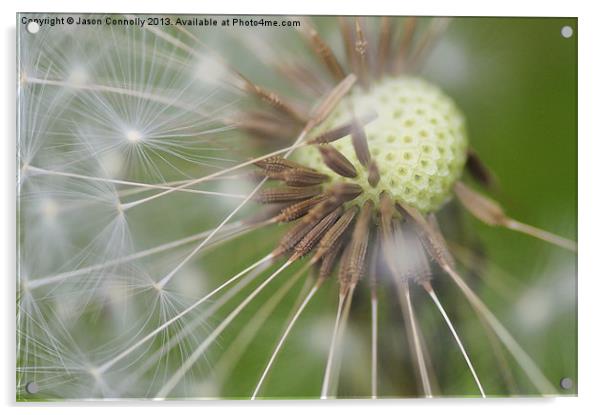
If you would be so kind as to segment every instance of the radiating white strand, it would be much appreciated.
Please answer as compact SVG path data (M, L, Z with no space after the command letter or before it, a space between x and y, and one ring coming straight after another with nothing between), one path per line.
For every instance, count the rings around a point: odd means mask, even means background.
M338 330L336 343L337 347L332 366L330 383L329 388L334 394L335 399L338 391L338 387L340 379L340 375L342 363L343 353L341 345L342 345L346 331L352 301L355 288L355 286L351 286L347 295L347 299L344 305L341 317L339 330Z
M320 399L327 399L328 397L330 380L331 376L332 367L335 351L337 340L337 336L344 302L346 297L344 296L339 296L339 300L337 310L333 332L330 345L329 350L326 367L323 380L321 394Z
M199 244L177 265L157 283L158 287L160 288L164 287L179 270L191 259L215 236L239 210L243 208L250 199L256 194L268 178L264 178L249 194L240 204L233 209L211 233Z
M269 263L263 263L262 265L252 270L237 284L226 292L216 300L210 304L206 310L182 327L180 331L171 336L167 342L159 349L149 356L145 357L144 362L140 368L126 378L119 385L119 390L129 390L133 384L135 384L140 377L138 373L143 374L152 367L164 356L181 343L187 336L191 335L197 331L203 322L204 322L229 301L246 287L268 268Z
M89 91L108 92L140 98L181 109L207 117L208 114L191 105L187 105L180 102L176 102L172 99L147 92L140 91L112 86L95 84L87 84L58 80L34 78L36 77L23 76L24 83L34 84L38 84L54 86L70 88Z
M476 311L482 315L513 357L523 369L531 381L542 394L547 395L553 395L557 394L556 388L552 384L545 376L535 363L489 309L463 280L457 272L448 265L443 265L443 269L449 274L461 290Z
M196 362L198 359L213 342L223 331L254 298L277 276L285 269L293 263L290 260L285 263L269 277L247 297L220 323L216 328L195 350L186 360L184 363L174 374L160 390L157 394L156 399L165 399L166 397L180 381L181 379Z
M429 398L433 397L427 368L418 331L417 324L414 313L410 295L409 287L405 284L400 284L399 289L400 293L400 297L403 296L402 300L402 305L406 310L410 326L411 335L418 365L419 373L425 397Z
M371 398L376 400L377 396L378 363L378 298L375 292L371 297L371 394Z
M302 313L320 286L317 284L312 287L312 288L293 316L281 337L269 360L267 365L263 372L253 393L251 400L255 400L259 391L261 388L265 379L271 368L279 352L287 338L294 325L299 317Z
M116 191L119 197L125 197L145 192L152 191L152 188L141 187L131 188ZM249 175L244 173L232 175L226 176L222 176L218 178L214 178L215 181L222 180L238 180L243 181L249 179ZM186 179L182 180L173 181L162 183L163 186L167 186L169 188L185 183L195 179Z
M245 162L240 163L236 165L196 179L191 180L172 188L148 197L124 204L123 207L126 210L166 195L178 190L219 177L225 174L254 164L260 161L270 157L282 154L288 155L294 150L307 144L299 142L305 137L305 133L302 133L296 143L290 146L272 152Z
M214 231L173 270L161 280L158 284L161 287L180 269L184 262L186 262L195 255L198 251L221 227L225 225L230 218L255 194L267 179L268 178L262 180L242 203L232 212L222 222ZM128 208L139 204L147 200L151 200L162 195L170 193L180 187L185 188L194 184L209 179L207 178L216 177L236 169L253 163L269 156L270 155L265 155L255 160L251 160L228 169L222 170L211 175L200 178L171 189L141 200L128 204L129 206L124 205L124 210ZM299 135L292 146L275 152L276 154L285 153L283 157L287 157L299 146L304 145L303 141L308 132L314 124L310 121L307 126ZM183 376L193 363L190 357L185 363L185 365L171 378L169 383L161 390L167 393L179 382L179 376ZM124 357L124 352L108 363L114 364L114 363L118 357L120 359ZM197 354L200 355L203 351L200 346L193 354L193 356ZM217 328L221 327L225 328L227 324L223 325L225 321ZM268 281L280 272L280 270L267 280ZM284 269L290 263L288 262L280 269ZM132 347L137 347L141 343L139 342ZM106 364L101 367L107 369L108 368ZM164 323L159 329L166 327ZM148 341L146 337L143 341ZM201 346L206 343L210 344L205 341ZM163 394L159 393L159 398ZM128 354L131 352L130 347ZM271 253L268 257L272 257Z
M470 370L474 380L477 385L481 395L484 399L486 396L479 379L468 355L452 323L433 289L427 290L427 291L435 304L439 310L450 330L463 356L466 363Z
M508 229L514 230L558 246L573 252L577 252L577 243L571 240L552 233L512 219L508 219L506 225Z
M350 74L328 93L325 98L316 108L312 116L291 146L276 151L219 171L207 176L202 177L168 190L156 194L152 196L123 205L123 209L128 209L171 193L180 188L185 188L236 170L255 163L264 159L284 153L284 158L289 157L294 150L308 144L303 142L310 131L317 125L322 122L344 95L347 94L357 79L353 74Z
M303 267L278 288L253 316L232 342L226 351L221 355L217 364L215 365L214 370L216 377L213 382L221 386L226 380L238 363L251 342L257 335L260 327L264 324L273 311L303 275L307 268ZM304 286L300 289L292 311L294 312L305 297L305 293L309 290ZM306 282L311 280L306 278Z
M226 217L205 240L204 240L193 250L170 272L161 279L158 284L160 288L166 285L170 280L190 259L194 257L197 253L234 215L247 204L250 199L256 194L268 179L267 176L261 180L242 202L231 212ZM306 127L298 136L294 144L285 151L284 158L288 157L293 151L296 145L297 145L303 141L308 131ZM185 188L194 183L195 181L185 184L179 186L147 198L150 200L156 196L165 195L179 188ZM130 207L137 205L141 201L135 201L133 206L130 202ZM222 170L222 173L226 172L227 170ZM123 209L127 209L125 204Z
M152 184L115 179L82 175L80 174L66 172L49 170L29 165L26 168L27 171L33 171L41 174L52 175L95 181L116 184L140 187L148 189L157 189L162 190L177 189L173 187L159 184ZM178 191L198 194L220 196L240 199L244 199L245 195L193 189L184 188L182 189L178 189Z
M169 320L159 326L143 338L128 348L112 359L101 365L97 370L97 372L102 374L116 363L127 356L143 344L150 340L157 334L193 310L201 304L248 272L267 261L272 260L273 255L271 253L243 270L215 289Z
M27 282L27 289L35 289L50 284L60 283L65 280L91 272L136 260L168 250L170 250L206 237L213 230L208 230L184 238L160 245L128 255L85 267L48 276L29 280ZM244 222L239 221L222 228L223 233L233 232L223 238L241 235L248 231L262 225L249 225L243 228ZM243 227L241 230L235 230L240 227ZM223 241L221 239L215 243Z

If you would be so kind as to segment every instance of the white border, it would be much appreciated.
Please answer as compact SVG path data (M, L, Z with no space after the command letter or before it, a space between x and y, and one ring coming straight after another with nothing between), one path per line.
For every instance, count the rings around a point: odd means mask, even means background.
M489 415L531 411L549 414L590 413L600 408L602 367L600 363L602 352L600 321L601 312L599 295L602 291L598 248L600 244L602 208L600 201L602 153L602 101L600 51L601 29L600 14L596 12L593 1L557 1L533 2L508 0L494 4L484 1L425 1L366 0L362 1L298 0L294 2L253 0L223 1L162 1L148 0L128 3L122 0L23 0L15 2L3 0L1 7L2 33L1 78L3 85L1 124L4 128L1 151L2 192L0 264L4 265L1 302L3 314L0 345L2 359L0 374L1 402L10 412L42 410L51 413L130 413L155 413L177 410L196 414L225 409L252 414L281 413L285 407L288 415L318 411L344 411L349 414L373 411L391 412L414 411L422 414L458 412L465 414L485 412ZM543 16L578 16L579 56L579 351L579 397L556 399L496 399L485 401L444 399L432 401L353 401L325 402L311 401L295 403L285 402L208 402L181 404L109 403L83 408L83 404L66 406L46 405L39 407L16 405L14 401L14 349L15 327L14 323L15 225L15 31L15 15L17 11L189 13L310 14L363 14Z

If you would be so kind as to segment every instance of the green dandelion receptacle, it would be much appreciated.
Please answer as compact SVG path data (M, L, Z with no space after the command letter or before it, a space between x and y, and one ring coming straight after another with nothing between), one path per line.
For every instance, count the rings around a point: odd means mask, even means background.
M350 135L337 141L334 145L356 168L358 176L347 181L359 183L364 190L363 195L351 202L360 206L367 198L377 202L382 192L388 192L394 201L412 206L426 213L436 211L451 195L453 185L461 175L466 158L467 140L464 117L453 101L436 86L422 79L413 77L384 78L375 84L368 92L357 86L347 98L343 99L329 117L322 123L317 132L331 129L349 122L351 110L359 116L374 112L377 118L364 126L371 154L379 168L381 178L377 186L371 186L368 181L368 172L362 168L353 148ZM336 175L326 167L318 150L314 148L302 148L295 153L294 160L325 174Z

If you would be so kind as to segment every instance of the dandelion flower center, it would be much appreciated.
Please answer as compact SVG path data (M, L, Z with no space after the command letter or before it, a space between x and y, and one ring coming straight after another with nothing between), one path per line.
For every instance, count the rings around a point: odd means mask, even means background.
M465 129L464 117L453 101L436 86L419 78L404 76L384 79L373 84L368 92L357 86L349 96L342 100L320 127L318 133L335 128L350 121L350 107L358 118L367 113L376 113L377 118L364 127L371 155L379 169L380 180L374 188L368 182L368 170L362 167L355 153L350 134L332 144L354 165L358 173L357 177L344 180L360 184L364 190L362 195L350 203L360 206L369 198L377 204L380 193L387 191L394 201L417 208L423 212L436 211L451 195L454 183L459 179L466 159L467 137ZM302 148L295 155L295 160L322 173L341 179L325 165L318 150L314 148Z

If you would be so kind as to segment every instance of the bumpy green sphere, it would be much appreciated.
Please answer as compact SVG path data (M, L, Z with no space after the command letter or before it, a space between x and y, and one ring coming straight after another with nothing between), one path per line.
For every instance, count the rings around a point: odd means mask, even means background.
M361 205L365 200L370 199L377 203L382 192L386 190L395 201L412 206L425 213L436 211L451 195L453 185L460 176L466 159L467 139L464 117L453 101L437 87L419 78L409 77L387 78L374 85L367 92L358 86L340 103L314 134L319 134L350 121L350 103L358 117L375 111L378 118L366 125L365 129L371 154L378 166L381 178L377 186L373 189L368 182L368 171L358 162L349 135L332 144L353 163L359 176L352 179L343 179L325 165L318 150L312 147L304 147L295 152L293 159L336 179L360 184L364 189L364 194L350 203Z

